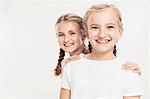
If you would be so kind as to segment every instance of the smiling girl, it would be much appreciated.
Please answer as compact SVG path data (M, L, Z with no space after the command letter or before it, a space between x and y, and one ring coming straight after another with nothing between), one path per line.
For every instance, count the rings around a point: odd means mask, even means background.
M141 94L142 96L141 80L138 74L128 71L122 69L121 66L125 61L125 60L119 57L114 54L114 49L123 32L122 21L121 15L118 9L112 5L102 4L98 5L95 5L88 9L86 13L84 19L85 24L86 22L87 32L87 37L89 40L91 44L92 48L92 52L84 55L80 55L81 59L67 63L63 70L63 72L61 78L62 81L61 86L60 99L140 99Z

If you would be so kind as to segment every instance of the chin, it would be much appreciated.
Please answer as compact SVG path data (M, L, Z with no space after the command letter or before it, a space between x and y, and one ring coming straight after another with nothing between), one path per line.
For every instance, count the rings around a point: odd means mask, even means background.
M65 52L70 53L74 52L74 50L70 49L66 49Z
M95 51L102 53L107 53L108 52L113 51L113 49L103 48L96 48Z

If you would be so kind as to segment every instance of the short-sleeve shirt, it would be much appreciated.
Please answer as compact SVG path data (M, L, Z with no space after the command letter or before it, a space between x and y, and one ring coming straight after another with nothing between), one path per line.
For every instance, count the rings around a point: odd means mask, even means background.
M123 70L122 68L122 64L126 62L125 61L120 59L121 58L114 58L116 59L102 61L96 60L91 60L87 59L82 56L81 57L79 60L73 61L69 63L64 67L63 72L61 76L61 87L65 89L71 90L71 99L123 99L123 96L138 96L142 95L143 90L140 76L137 74L130 71Z

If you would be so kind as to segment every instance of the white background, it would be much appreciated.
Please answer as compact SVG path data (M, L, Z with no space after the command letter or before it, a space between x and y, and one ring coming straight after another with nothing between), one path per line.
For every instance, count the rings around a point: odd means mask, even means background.
M63 14L71 12L83 16L87 8L89 8L93 4L97 4L101 2L95 1L64 1L60 0L54 1L35 1L37 0L29 1L22 1L0 1L0 99L58 99L59 93L59 85L60 81L59 77L55 77L53 74L53 70L57 62L58 55L59 49L55 32L55 23L58 17L59 17ZM150 26L148 17L150 17L149 13L149 1L143 0L132 0L126 1L122 0L115 0L117 1L107 2L113 4L120 9L123 19L124 28L124 32L123 36L119 42L118 47L118 55L126 58L131 61L135 62L139 64L142 71L142 75L141 76L143 79L144 92L143 99L149 99L148 93L150 93L150 69L148 60L150 57L150 47L147 42L150 42L149 34L150 30L149 30L148 26Z

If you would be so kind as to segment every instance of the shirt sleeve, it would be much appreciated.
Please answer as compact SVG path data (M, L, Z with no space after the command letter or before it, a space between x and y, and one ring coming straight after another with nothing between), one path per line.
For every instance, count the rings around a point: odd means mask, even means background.
M67 68L68 66L67 65L65 66L64 67L62 71L61 80L61 88L67 89L70 90L71 89L70 86L70 75L69 68Z
M124 96L141 96L143 93L143 85L142 87L143 83L142 85L142 80L140 76L139 75L135 73L131 73L131 75L129 75L129 79L128 79L124 93L123 97Z

